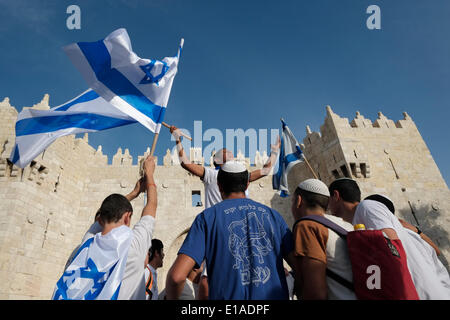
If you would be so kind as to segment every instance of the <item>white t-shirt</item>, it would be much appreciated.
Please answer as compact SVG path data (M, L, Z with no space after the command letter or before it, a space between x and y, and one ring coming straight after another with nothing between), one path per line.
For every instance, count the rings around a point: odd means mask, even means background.
M429 265L429 269L434 269L437 275L442 286L444 286L447 290L450 295L450 277L448 271L439 259L434 248L430 246L427 242L420 237L420 235L413 231L405 228L410 238L414 243L418 250L420 250L422 255L429 258L425 260Z
M182 291L178 300L198 300L198 284L192 282L188 279L186 279L186 281ZM158 300L164 300L166 295L166 292L164 288L159 295Z
M357 207L353 221L353 224L364 224L367 229L371 229L378 230L388 228L393 229L397 234L406 252L408 268L420 299L423 300L433 300L450 299L450 290L443 285L436 271L436 266L433 264L430 252L416 236L418 236L404 228L396 216L394 216L384 204L373 200L363 200Z
M288 287L289 296L289 300L294 300L294 284L295 280L291 273L288 273L287 277L286 275L286 279Z
M328 228L328 238L326 246L327 268L336 274L352 283L353 281L353 276L350 257L349 256L346 241L342 239L339 235L332 230ZM330 277L327 277L328 295L328 300L356 300L356 296L354 292L343 286ZM353 226L339 217L325 214L325 217L348 231L353 231Z
M137 222L133 228L133 238L129 250L124 274L118 298L120 300L146 300L145 289L145 277L144 273L145 267L145 259L148 251L151 246L152 237L155 220L153 216L145 215Z
M150 299L150 295L147 295L146 293L146 299L148 300L158 300L158 295L157 276L157 272L152 266L148 264L144 271L145 277L145 283L147 283L149 279L150 273L151 272L153 276L153 283L151 289L152 294L152 298Z
M217 180L218 170L206 167L204 172L203 181L205 189L205 209L209 208L222 201L221 193L217 184Z
M205 209L207 209L222 201L223 200L217 183L217 178L219 170L210 168L209 167L205 167L204 177L202 178L205 188ZM245 194L247 198L249 197L248 190L249 189L245 190Z
M197 295L196 295L194 287L194 284L188 279L187 278L185 284L179 299L180 300L195 300Z

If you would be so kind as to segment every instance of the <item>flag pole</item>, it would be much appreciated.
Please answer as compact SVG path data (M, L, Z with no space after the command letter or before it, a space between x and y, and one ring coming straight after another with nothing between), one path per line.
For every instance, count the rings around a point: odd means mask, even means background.
M155 133L153 141L152 146L150 153L150 156L153 156L156 146L157 141L159 136L159 133Z
M320 180L311 166L306 157L304 153L303 154L303 155L305 162L313 175L315 179L316 179Z
M157 133L155 133L154 138L152 143L152 147L149 156L153 156L154 152L156 148L156 144L159 136L159 132ZM144 159L143 158L140 165L141 177L144 177L145 175L143 169L143 162L146 160ZM147 191L145 191L144 202L143 206L145 207L147 203Z
M192 138L180 131L180 135L186 138L191 141L192 141ZM164 122L160 123L167 128L169 128L170 130L171 126L170 125Z
M157 141L159 136L159 132L157 133L155 133L154 137L150 154L150 156L153 156L156 146ZM177 55L178 59L180 58L182 49L184 44L184 39L183 37L180 41L179 47ZM163 125L170 128L166 123L162 122Z

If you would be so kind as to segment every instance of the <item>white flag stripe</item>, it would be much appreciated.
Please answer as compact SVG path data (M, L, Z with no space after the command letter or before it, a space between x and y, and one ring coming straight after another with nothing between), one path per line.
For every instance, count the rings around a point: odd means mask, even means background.
M159 132L156 122L152 117L142 112L135 108L135 105L131 105L121 97L117 95L100 81L97 78L95 72L92 72L91 66L77 43L64 47L64 50L71 60L77 69L81 71L83 76L92 89L100 95L104 99L123 113L127 114L153 132ZM144 73L140 69L141 79L144 77ZM123 56L123 53L121 49L120 54L116 54L116 56ZM152 106L148 103L149 111ZM119 87L116 91L120 91Z
M93 42L81 42L69 45L63 48L92 88L64 104L48 110L25 109L20 113L16 122L16 143L9 159L16 165L23 168L48 147L56 139L65 135L79 133L92 132L139 122L150 130L156 133L160 130L174 78L177 72L177 67L182 47L181 43L176 57L165 57L162 61L143 59L139 58L132 50L130 39L125 29L118 29L101 41Z
M91 90L87 90L82 94L66 103L48 110L25 109L21 111L16 122L16 144L10 157L10 160L19 167L23 168L27 165L47 148L52 143L58 138L67 135L81 133L92 132L125 125L129 124L138 123L133 118L121 112ZM82 102L74 103L78 101Z
M74 99L62 105L47 110L25 109L20 112L18 116L17 121L29 118L37 117L50 116L61 116L62 112L64 112L64 115L74 114L81 113L90 113L101 114L105 116L127 120L134 121L133 118L126 114L115 108L109 103L99 96L95 99L89 100L74 104L64 111L59 111L61 107L66 105L80 97L92 91L90 88L81 95ZM93 104L95 104L95 110L92 108Z

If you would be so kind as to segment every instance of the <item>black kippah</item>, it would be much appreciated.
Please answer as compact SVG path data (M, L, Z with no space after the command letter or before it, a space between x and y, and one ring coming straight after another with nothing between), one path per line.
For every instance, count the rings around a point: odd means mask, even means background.
M395 211L394 204L390 200L383 196L378 194L373 194L375 195L371 195L365 198L364 200L371 200L376 201L382 203L395 215Z

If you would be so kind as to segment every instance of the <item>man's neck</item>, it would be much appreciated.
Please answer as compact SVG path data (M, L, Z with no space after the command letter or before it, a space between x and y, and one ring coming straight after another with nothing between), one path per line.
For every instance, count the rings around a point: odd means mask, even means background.
M317 208L307 208L305 211L303 216L314 215L321 215L323 216L325 214L325 210L321 209L323 208L319 208L315 207Z
M359 203L359 202L352 203L348 202L344 202L342 208L340 216L344 221L351 223L353 222L354 214L355 216L356 209Z
M294 219L297 220L310 215L322 215L322 217L325 213L325 210L321 209L323 208L319 208L315 207L317 208L311 208L301 209L295 212L294 215Z
M102 235L105 235L115 228L119 227L125 224L119 222L113 223L109 223L105 224L102 231Z
M228 195L227 195L222 199L224 200L233 199L246 198L245 192L233 192Z

